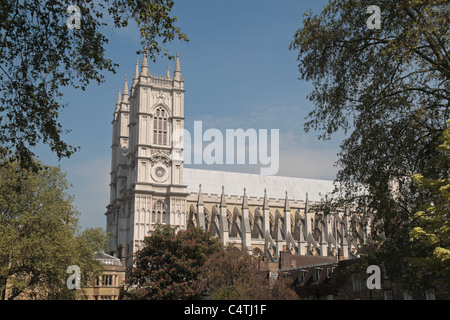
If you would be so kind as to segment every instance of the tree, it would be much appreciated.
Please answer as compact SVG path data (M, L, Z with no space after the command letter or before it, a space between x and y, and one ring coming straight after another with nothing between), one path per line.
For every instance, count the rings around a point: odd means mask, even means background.
M92 80L101 83L104 79L103 71L114 72L118 65L105 56L105 44L109 41L104 34L106 24L104 16L110 15L116 28L126 27L130 20L135 20L140 30L142 50L154 61L157 55L168 55L173 58L163 46L176 38L185 41L189 41L175 24L178 18L170 16L174 2L170 0L142 1L122 0L78 1L79 12L69 9L67 1L53 0L40 1L30 0L21 1L7 0L0 3L0 144L11 149L21 160L22 165L36 164L32 160L33 154L31 148L42 142L48 145L59 158L71 156L78 149L63 141L62 134L67 132L59 123L59 114L64 105L61 90L64 86L84 89ZM77 14L81 14L79 29L73 28L75 20Z
M100 229L88 229L80 232L78 224L78 213L72 205L72 198L66 192L68 185L63 173L56 167L50 167L39 164L40 168L37 172L30 169L25 169L17 162L4 161L0 167L0 285L1 299L13 299L24 293L29 293L39 290L44 290L45 295L40 298L74 298L78 292L68 290L66 283L68 277L67 268L72 265L80 267L82 286L89 281L89 275L96 275L101 269L100 264L94 260L94 251L105 248L107 241L105 233ZM5 296L7 287L9 294Z
M309 96L315 107L309 114L304 127L305 131L316 130L320 132L319 139L327 139L340 130L346 135L341 145L338 164L340 168L336 180L338 191L335 196L346 201L348 205L374 215L373 238L383 243L378 252L380 258L389 263L399 276L408 265L407 258L423 254L422 243L409 241L411 231L418 223L416 213L425 200L412 177L415 173L432 180L448 178L448 169L438 165L440 138L445 128L445 121L450 118L449 107L450 58L449 53L449 8L446 0L383 0L377 2L380 13L380 28L368 28L379 18L367 9L374 3L364 0L331 1L318 15L310 13L305 16L302 27L295 34L290 49L298 51L299 70L302 79L312 82L314 89Z
M132 263L128 271L124 286L123 295L124 299L137 300L178 300L198 299L204 291L204 285L198 278L202 267L208 257L222 249L222 245L218 239L213 237L211 233L204 231L200 228L190 227L186 230L177 230L176 226L158 224L149 236L145 237L142 247L136 252Z
M420 174L415 174L413 178L419 186L420 191L426 196L427 204L423 205L420 211L416 212L415 217L418 221L418 226L414 227L410 234L410 241L423 241L428 249L426 255L415 259L411 259L411 264L422 269L431 270L442 277L447 279L450 275L450 181L450 177L442 179L431 180L426 178ZM443 135L443 143L439 148L442 153L440 165L447 170L450 166L450 120L447 122L448 126Z
M291 300L298 299L296 293L288 287L291 283L281 276L277 280L272 286L269 280L267 272L262 271L256 260L249 254L230 244L225 250L220 251L215 254L205 263L202 275L207 287L211 298L219 300L270 300L274 299L287 300Z

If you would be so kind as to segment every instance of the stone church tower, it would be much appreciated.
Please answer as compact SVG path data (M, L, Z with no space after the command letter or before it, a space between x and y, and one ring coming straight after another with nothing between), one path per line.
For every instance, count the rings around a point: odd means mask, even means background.
M183 184L183 149L182 136L176 137L171 136L184 130L184 81L181 74L179 57L177 53L175 69L172 77L168 65L166 76L150 75L145 54L140 71L137 60L132 85L129 91L127 79L121 96L120 88L112 123L113 130L110 196L110 203L107 207L107 231L113 235L110 245L111 250L123 255L132 253L151 229L153 223L166 223L184 228L186 223L186 188Z
M105 213L107 220L107 232L111 232L110 250L120 257L131 256L137 249L156 223L175 225L183 229L191 224L209 231L226 245L232 243L263 259L278 261L281 251L287 250L300 255L315 255L337 259L339 255L346 259L356 256L358 247L367 240L371 217L363 213L351 212L346 208L325 216L318 208L325 194L333 190L333 181L308 179L187 168L183 168L184 86L178 53L172 76L168 66L166 76L150 74L145 54L140 69L137 60L133 80L130 89L126 78L123 92L119 91L112 123L113 129L110 195L110 202Z

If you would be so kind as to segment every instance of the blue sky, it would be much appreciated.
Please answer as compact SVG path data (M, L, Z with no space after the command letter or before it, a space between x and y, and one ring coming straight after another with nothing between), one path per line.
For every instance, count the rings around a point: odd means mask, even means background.
M194 120L202 120L204 127L244 129L253 128L280 129L280 168L277 175L325 179L333 179L338 169L333 166L336 159L340 140L318 141L314 132L306 134L303 130L304 118L313 107L306 97L313 87L309 84L299 80L297 53L288 49L295 32L301 25L303 13L310 9L316 13L328 2L323 0L310 1L218 0L175 1L174 13L178 18L178 24L190 40L188 44L176 41L167 46L172 55L179 51L182 75L185 81L185 128L191 130ZM62 111L60 120L64 128L72 131L63 137L71 144L82 148L72 158L59 161L45 146L35 150L40 159L46 163L60 166L73 186L69 191L75 198L74 202L81 214L80 221L82 228L106 226L104 213L109 200L109 181L111 146L111 122L119 87L123 88L126 73L131 85L139 42L137 27L133 24L124 29L106 28L105 32L110 41L107 48L107 55L120 65L116 74L105 74L105 82L100 85L91 84L86 91L66 89L64 99L68 106ZM150 73L165 74L168 62L173 73L174 63L160 56L156 64L149 63ZM253 172L251 167L227 165L216 169Z

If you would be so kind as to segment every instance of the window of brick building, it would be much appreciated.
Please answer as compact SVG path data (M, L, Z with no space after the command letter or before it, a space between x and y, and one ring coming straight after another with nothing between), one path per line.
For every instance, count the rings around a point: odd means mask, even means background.
M361 276L358 274L354 274L351 276L352 282L353 293L354 292L360 292L361 290Z
M393 298L392 291L384 291L384 300L393 300Z

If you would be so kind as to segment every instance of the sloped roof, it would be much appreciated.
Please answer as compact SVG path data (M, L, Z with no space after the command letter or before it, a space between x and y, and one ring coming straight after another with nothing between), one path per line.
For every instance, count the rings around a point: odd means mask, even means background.
M320 201L326 193L333 191L334 187L332 180L324 180L277 176L268 176L255 174L221 171L188 168L184 168L183 179L183 184L187 186L187 192L192 193L198 193L200 183L202 189L202 193L221 195L223 185L226 196L242 196L244 188L248 197L253 197L262 198L264 195L264 189L267 189L267 198L284 199L286 190L288 193L288 199L293 200L305 200L307 192L309 201Z
M303 267L323 264L336 262L336 258L335 257L325 256L302 255L293 255L291 259L295 261L296 263L296 267L300 267L303 266Z
M95 252L94 257L97 260L106 265L110 265L123 266L120 259L116 257L109 255L103 252Z

